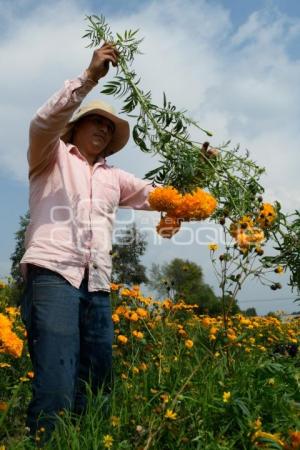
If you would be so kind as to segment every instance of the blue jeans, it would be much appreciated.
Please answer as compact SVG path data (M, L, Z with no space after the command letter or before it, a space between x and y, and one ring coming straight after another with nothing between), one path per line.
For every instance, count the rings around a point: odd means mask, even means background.
M55 426L55 415L64 408L79 414L85 411L86 401L85 382L91 382L91 389L95 395L101 388L106 395L110 393L112 381L112 354L113 324L111 316L111 306L109 293L104 291L88 292L87 281L84 279L79 289L73 287L70 283L57 273L46 269L36 267L29 274L25 292L21 302L21 316L27 331L29 352L35 376L32 382L32 399L28 407L26 425L30 428L30 432L33 436L40 427L44 427L46 431L44 435L49 437Z

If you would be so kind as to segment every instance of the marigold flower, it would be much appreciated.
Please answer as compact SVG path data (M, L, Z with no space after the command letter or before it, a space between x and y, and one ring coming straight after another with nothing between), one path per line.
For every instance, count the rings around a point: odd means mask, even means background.
M111 422L113 427L115 427L119 426L120 422L120 418L116 416L111 416Z
M173 410L170 409L167 409L167 410L165 414L165 418L172 420L176 420L177 416L177 412L176 414Z
M105 448L111 448L113 444L113 437L109 434L108 434L103 437L103 441L102 441Z
M172 212L178 205L181 199L181 194L174 187L170 186L163 187L159 187L155 189L150 193L148 198L151 208L157 211L166 212Z
M144 308L140 308L140 307L136 309L136 313L142 318L144 318L148 317L148 313Z
M137 313L136 312L132 312L129 317L130 322L131 321L134 321L135 322L139 320L139 317Z
M139 369L143 371L146 371L148 368L147 364L143 362L139 365Z
M217 328L213 326L213 327L210 328L210 334L214 334L213 335L217 333L218 332L218 328Z
M290 431L289 433L291 441L291 449L295 450L299 450L300 448L300 431Z
M0 364L0 368L7 368L11 367L11 364L7 363L5 363L1 362Z
M174 210L172 214L176 217L181 218L184 220L203 220L209 217L213 213L217 206L217 202L215 198L209 193L199 188L191 193L186 194L182 197L178 207Z
M228 403L231 397L231 393L229 392L224 392L223 395L223 401L224 403Z
M276 267L274 271L276 273L281 274L283 271L284 270L282 266L280 266L280 265Z
M135 330L132 332L132 335L138 339L143 339L144 335L142 332Z
M115 324L116 323L120 322L120 318L118 314L114 313L113 315L112 313L112 320Z
M208 246L209 250L214 252L214 251L218 250L219 247L218 244L214 243L212 243L208 244Z
M260 209L260 213L256 220L262 228L266 228L271 226L274 222L277 216L277 213L273 205L268 203L263 203Z
M181 224L181 220L175 217L174 217L167 215L166 216L162 218L156 228L158 234L164 238L170 238L179 231Z
M128 338L126 336L122 335L118 335L117 339L119 343L120 342L122 344L126 344L128 342Z
M16 307L6 307L5 310L13 319L17 314L18 316L20 313L19 309Z
M121 284L111 283L110 284L110 289L113 291L118 291L122 285Z
M8 403L6 402L2 402L1 400L0 405L0 411L6 411L8 408Z
M252 423L252 426L255 430L259 430L262 426L262 422L260 417L259 417Z
M192 340L188 339L189 340L185 340L185 346L190 349L190 348L194 347L192 346L194 345Z
M12 330L12 323L9 318L4 315L5 314L0 313L0 353L6 353L11 355L16 358L20 357L22 353L23 347L23 342Z
M168 403L169 401L169 395L167 394L161 394L160 397L162 399L163 403Z

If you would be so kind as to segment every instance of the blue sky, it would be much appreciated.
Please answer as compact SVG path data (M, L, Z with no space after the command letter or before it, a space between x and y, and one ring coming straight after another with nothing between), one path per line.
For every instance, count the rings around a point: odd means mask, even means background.
M69 0L48 2L0 0L0 57L4 64L0 78L3 89L0 110L2 124L0 146L0 199L2 204L0 270L0 278L8 275L10 268L9 257L14 248L14 234L18 228L19 217L27 211L28 191L26 164L27 130L30 119L34 112L55 90L59 89L65 79L75 77L87 66L91 54L81 39L86 26L83 15L103 13L115 31L138 27L145 38L143 46L144 56L136 60L137 71L141 74L144 88L152 90L155 101L159 101L163 90L181 108L186 109L205 127L214 131L213 145L217 145L228 139L250 150L252 158L268 169L264 182L269 201L278 199L288 211L299 207L299 194L298 169L300 161L299 144L300 133L299 126L300 104L299 71L300 3L296 0L260 0L210 1L200 0L122 1L91 1ZM144 261L148 266L159 258L162 263L176 256L189 258L202 265L206 281L217 289L206 250L174 245L169 241L158 245L151 243ZM252 301L260 313L276 309L296 310L296 306L289 299L296 297L287 287L277 294L253 283L248 285L240 299L249 307ZM113 163L141 177L156 162L148 159L130 143L128 148L112 159ZM148 215L149 226L154 228L157 217ZM138 222L146 219L141 212L136 217Z

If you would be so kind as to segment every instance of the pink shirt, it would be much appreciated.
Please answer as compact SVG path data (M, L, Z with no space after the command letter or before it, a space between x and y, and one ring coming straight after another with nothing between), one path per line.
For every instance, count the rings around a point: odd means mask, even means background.
M28 158L29 166L30 196L29 202L30 210L30 223L27 228L25 238L25 253L20 263L20 267L25 280L27 272L27 262L58 272L74 286L78 289L83 279L85 267L89 269L88 291L110 290L112 233L115 216L118 206L144 210L150 210L148 195L153 188L149 182L137 178L131 174L107 164L105 158L99 158L91 170L87 161L74 145L64 143L60 138L61 133L67 123L84 98L97 83L87 78L85 73L73 80L66 81L63 88L52 96L37 112L30 125Z

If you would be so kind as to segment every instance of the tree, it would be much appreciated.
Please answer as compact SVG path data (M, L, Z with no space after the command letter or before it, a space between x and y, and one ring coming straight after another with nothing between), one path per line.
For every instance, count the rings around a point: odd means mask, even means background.
M249 307L251 308L247 308L244 312L243 310L243 314L250 317L251 316L257 316L257 313L255 307Z
M161 266L157 264L153 264L150 271L150 277L149 286L161 295L165 295L172 296L175 301L182 299L189 304L196 304L200 306L202 311L211 309L212 305L218 302L218 300L210 286L204 283L202 268L195 263L187 260L183 260L179 258L175 258L170 263L166 263Z
M161 266L158 264L152 264L150 272L150 278L148 285L162 296L170 296L176 302L182 299L186 304L195 304L199 305L197 313L208 313L214 315L220 315L223 311L223 307L221 299L216 296L210 286L204 283L203 276L203 272L201 267L195 263L187 260L183 260L179 258L175 258L170 263L166 263ZM236 300L227 295L224 300L226 309L230 308L230 314L237 314L240 310Z
M24 282L21 274L19 264L25 252L25 232L30 220L29 210L24 216L20 216L20 220L19 222L20 226L19 230L15 233L15 237L16 241L15 249L10 258L12 262L11 269L11 275L14 280L16 284L22 287Z
M136 284L147 283L146 268L141 262L141 258L145 253L147 245L144 233L139 232L134 222L134 224L122 230L122 234L118 238L112 249L113 259L112 280L117 283L130 284Z

